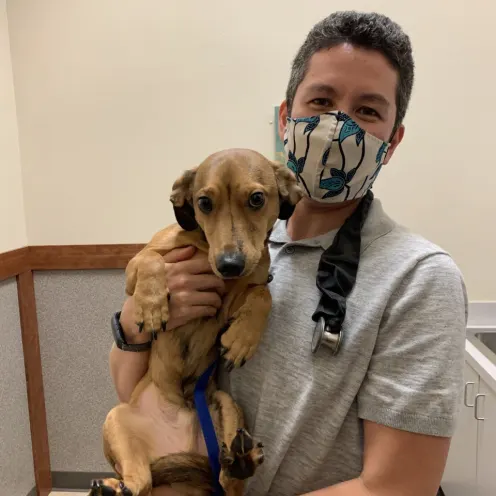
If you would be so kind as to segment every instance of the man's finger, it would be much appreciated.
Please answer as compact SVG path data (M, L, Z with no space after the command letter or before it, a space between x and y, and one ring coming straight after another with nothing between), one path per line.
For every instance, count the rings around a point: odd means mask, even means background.
M207 257L202 257L186 260L187 261L182 261L180 266L177 266L177 273L200 274L205 274L212 273L211 267Z
M210 290L215 291L222 295L225 291L225 284L223 280L216 276L212 274L198 274L191 278L191 284L189 285L191 290L204 291Z
M217 311L218 310L214 307L210 306L193 306L195 307L191 307L191 310L188 316L191 320L204 317L211 317L216 315Z
M163 258L165 263L175 263L189 260L195 254L196 248L193 246L189 246L187 247L174 249L167 253Z
M222 304L222 300L217 292L205 291L195 291L197 292L187 293L188 297L188 304L189 308L196 306L211 306L219 309ZM172 300L174 299L174 295L172 295Z

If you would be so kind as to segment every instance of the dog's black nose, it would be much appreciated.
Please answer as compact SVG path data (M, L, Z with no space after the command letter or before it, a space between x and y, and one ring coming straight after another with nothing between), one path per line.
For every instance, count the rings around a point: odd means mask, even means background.
M232 277L239 277L243 273L245 266L245 257L242 253L238 252L228 252L218 256L216 260L217 269L222 276L227 278Z

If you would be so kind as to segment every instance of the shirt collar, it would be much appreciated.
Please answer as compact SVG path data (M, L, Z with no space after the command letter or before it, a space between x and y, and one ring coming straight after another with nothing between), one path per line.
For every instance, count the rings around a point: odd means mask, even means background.
M370 211L362 231L361 253L375 240L391 231L396 225L385 213L381 203L379 199L375 198L372 203ZM275 224L269 239L270 242L278 244L287 244L314 247L318 246L325 250L330 247L338 230L336 229L322 235L312 238L295 241L292 241L287 232L287 221L278 220Z

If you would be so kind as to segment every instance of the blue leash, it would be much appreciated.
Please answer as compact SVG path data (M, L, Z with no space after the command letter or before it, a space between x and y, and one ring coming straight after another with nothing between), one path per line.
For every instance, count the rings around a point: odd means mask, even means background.
M213 477L213 494L216 496L224 496L224 491L219 481L220 471L220 455L218 441L216 435L215 430L209 410L206 393L206 389L210 378L218 362L217 358L202 374L199 378L195 386L194 393L194 401L200 424L206 443L209 461Z

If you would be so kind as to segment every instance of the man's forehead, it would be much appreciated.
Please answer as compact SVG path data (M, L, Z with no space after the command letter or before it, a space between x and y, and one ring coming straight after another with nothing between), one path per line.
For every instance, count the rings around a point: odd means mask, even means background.
M398 81L398 74L396 70L382 54L375 50L365 49L345 44L319 51L311 57L305 77L301 84L301 89L326 92L331 94L341 92L345 90L351 90L355 93L359 93L371 100L385 100L389 102L394 97Z

